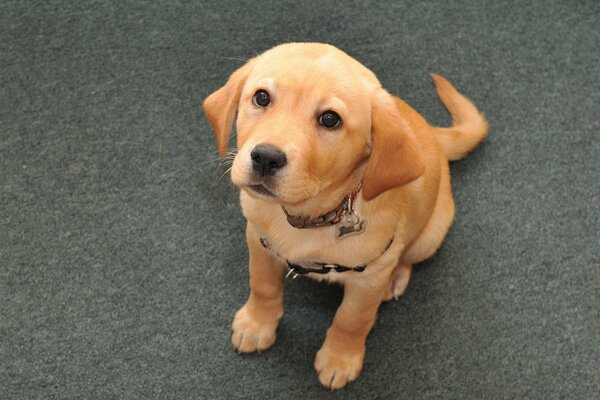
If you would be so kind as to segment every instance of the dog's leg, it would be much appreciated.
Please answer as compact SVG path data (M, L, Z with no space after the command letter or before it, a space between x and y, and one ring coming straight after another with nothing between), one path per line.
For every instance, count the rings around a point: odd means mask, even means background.
M357 378L363 365L366 337L376 321L376 313L389 284L390 274L381 274L373 276L369 279L357 279L346 282L344 288L344 298L336 313L332 326L328 330L326 338L321 348L317 353L314 365L322 384L332 390L338 389Z
M279 321L283 314L283 302L284 288L283 277L285 270L283 262L260 245L259 238L253 227L248 223L246 234L249 250L250 295L245 305L236 313L232 326L232 343L235 350L244 353L266 350L274 344L276 337L276 331Z

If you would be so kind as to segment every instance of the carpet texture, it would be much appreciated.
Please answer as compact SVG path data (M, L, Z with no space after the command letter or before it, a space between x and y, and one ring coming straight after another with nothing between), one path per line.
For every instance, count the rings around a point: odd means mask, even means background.
M10 0L0 3L0 398L18 399L592 399L600 393L600 117L600 3L596 1L348 1L123 1ZM287 283L286 310L275 346L263 355L236 356L229 340L231 318L248 294L244 224L235 191L216 158L214 137L199 107L203 98L225 82L229 74L255 53L288 41L320 41L337 45L372 69L390 91L406 100L433 124L448 125L451 121L436 97L428 72L439 72L475 101L491 122L490 138L469 157L451 166L458 217L442 249L432 259L418 266L404 298L382 306L376 327L368 339L365 365L359 381L333 395L321 388L311 365L343 293L340 288L300 279Z

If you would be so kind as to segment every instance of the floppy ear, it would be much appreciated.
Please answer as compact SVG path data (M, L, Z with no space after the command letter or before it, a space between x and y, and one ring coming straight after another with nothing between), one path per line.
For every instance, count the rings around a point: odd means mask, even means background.
M363 196L367 201L371 200L387 190L404 185L416 179L425 172L425 163L417 141L408 123L402 119L398 107L387 92L383 92L387 98L374 100L371 118L372 148L371 154L365 175L363 179Z
M213 128L217 143L218 152L221 156L225 154L228 146L231 130L234 122L241 93L245 82L254 64L253 58L232 74L225 85L208 96L203 103L203 108L207 118Z

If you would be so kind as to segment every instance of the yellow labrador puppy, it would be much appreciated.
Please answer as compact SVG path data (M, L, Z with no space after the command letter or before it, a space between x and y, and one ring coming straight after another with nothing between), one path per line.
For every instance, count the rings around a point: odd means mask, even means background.
M241 205L247 221L246 235L249 252L250 294L246 304L234 315L232 340L234 348L243 353L265 350L275 342L278 323L283 314L284 277L301 275L344 285L344 297L314 363L320 382L330 389L338 389L357 378L363 365L366 337L373 326L380 302L401 296L409 281L412 265L428 258L440 247L454 217L448 161L460 159L477 146L489 130L487 122L474 105L441 76L433 75L438 95L453 117L453 126L448 128L433 127L406 103L384 90L374 74L357 61L333 46L315 43L292 43L278 46L250 60L233 74L225 85L206 98L203 107L216 136L219 152L225 154L234 121L237 129L237 152L231 169L231 179L240 190Z

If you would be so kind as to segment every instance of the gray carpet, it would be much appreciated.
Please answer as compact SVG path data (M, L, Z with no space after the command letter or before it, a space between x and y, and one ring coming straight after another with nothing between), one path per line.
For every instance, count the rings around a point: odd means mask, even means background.
M8 399L401 399L592 399L600 393L600 137L600 23L599 1L345 2L311 1L249 2L219 1L6 1L0 3L0 397ZM199 108L202 99L221 85L241 61L276 44L291 41L323 41L339 46L375 71L385 85L437 125L451 122L435 95L428 73L440 72L477 103L492 124L489 138L472 156L451 165L458 219L439 254L418 267L406 294L399 302L385 304L370 337L363 375L349 387L331 395L320 387L311 364L342 295L339 288L301 279L287 283L286 310L275 346L263 355L238 356L231 349L229 334L232 315L247 297L246 249L236 191L217 164L214 138Z

